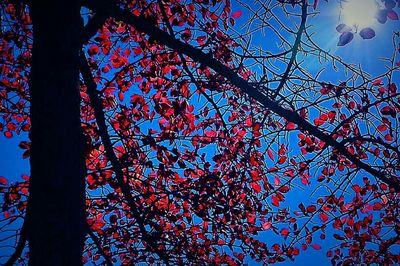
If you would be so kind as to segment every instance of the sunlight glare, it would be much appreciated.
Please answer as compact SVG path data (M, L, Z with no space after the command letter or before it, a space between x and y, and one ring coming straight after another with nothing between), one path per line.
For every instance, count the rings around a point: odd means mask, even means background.
M355 26L360 28L372 26L376 22L375 15L378 9L377 4L375 0L347 0L342 2L343 4L341 13L344 23L350 26Z

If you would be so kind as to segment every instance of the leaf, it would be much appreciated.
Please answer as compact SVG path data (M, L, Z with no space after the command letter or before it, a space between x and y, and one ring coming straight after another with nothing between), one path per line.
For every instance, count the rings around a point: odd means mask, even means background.
M281 231L281 235L284 236L285 240L286 239L289 233L289 230L287 228L283 228Z
M92 56L96 54L99 52L99 47L96 45L91 46L88 50L88 54L91 56Z
M342 236L340 236L340 235L335 233L333 236L335 238L339 240L343 240L346 238Z
M398 14L394 11L393 10L389 10L387 13L387 17L392 20L399 20Z
M1 176L0 177L0 184L4 185L8 185L8 182L6 178Z
M385 138L386 141L391 141L389 142L393 141L393 136L389 133L387 134L386 134L384 138Z
M318 0L314 0L313 7L314 10L316 10L318 4Z
M141 47L135 47L133 50L133 51L136 56L140 55L143 51L142 51Z
M326 222L328 219L328 215L324 213L321 213L319 216L322 222Z
M8 131L6 131L5 130L4 135L6 138L11 138L13 136L12 132Z
M385 6L386 8L391 10L391 9L395 8L396 4L395 1L391 0L385 0Z
M313 119L315 120L313 121L316 126L319 126L324 124L324 122L318 118L315 118L317 119Z
M275 176L274 180L274 184L275 186L279 186L281 184L280 180L278 176Z
M381 132L385 131L386 129L387 131L387 126L383 124L380 125L376 128Z
M341 23L343 24L339 24L336 28L336 30L340 33L348 32L352 30L351 27L347 26L348 25Z
M243 13L241 12L243 11L237 11L232 14L232 18L236 19L241 17Z
M124 99L124 95L120 90L118 93L118 97L120 101L123 101Z
M377 202L375 202L373 206L373 210L380 210L384 207L383 206L381 203Z
M280 200L279 199L277 196L273 196L271 197L272 199L272 205L277 206L275 207L279 207Z
M316 206L315 205L311 205L309 206L308 206L306 210L308 211L306 212L312 213L316 211Z
M271 149L268 149L267 151L268 155L271 160L274 160L274 157L272 152Z
M202 45L204 44L207 37L203 35L204 36L198 36L196 39L199 44Z
M261 186L256 182L251 182L251 186L256 193L259 193L261 190Z
M342 33L339 39L339 41L337 45L338 46L343 46L349 43L353 40L354 34L351 32L345 32L343 33Z
M379 9L375 16L379 23L383 24L386 23L387 19L387 10L383 9L380 10Z
M364 28L359 32L360 36L364 39L373 39L371 38L375 37L375 31L371 28L367 27L369 28Z
M378 86L381 85L382 81L383 80L379 78L379 79L374 80L373 83L374 86Z
M286 162L287 158L286 156L284 156L280 157L280 159L278 160L278 164L282 164Z
M270 229L272 225L271 222L267 222L269 221L265 222L262 226L263 229L266 230Z
M288 130L292 130L295 129L296 125L294 123L290 122L286 125L286 129Z
M321 248L321 246L317 244L313 244L312 247L313 248L316 250L320 250Z

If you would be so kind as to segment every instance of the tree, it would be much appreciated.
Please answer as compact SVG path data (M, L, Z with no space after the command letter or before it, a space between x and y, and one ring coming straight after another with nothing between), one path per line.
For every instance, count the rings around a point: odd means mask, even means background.
M399 218L399 124L400 95L395 84L399 65L396 61L398 34L393 38L394 52L384 73L375 77L316 45L310 21L318 8L318 1L258 1L253 5L238 1L233 9L229 0L157 1L39 1L24 2L7 0L2 2L1 73L0 111L3 119L0 129L8 139L22 131L30 131L30 141L22 141L19 146L25 150L24 157L30 157L31 176L14 183L2 177L4 244L11 237L9 231L21 226L14 236L18 240L7 264L28 259L32 265L79 265L81 261L110 265L114 263L129 264L144 262L151 264L240 264L251 261L274 263L294 258L309 247L320 251L322 239L336 239L338 246L328 250L327 255L334 264L394 264L400 262L398 251L400 227ZM396 2L384 0L377 20L396 19ZM340 34L338 46L349 44L357 30L342 24L336 27ZM331 61L328 69L308 70L303 62ZM335 71L343 78L339 83L328 79L324 72ZM370 28L360 30L360 37L367 40L373 35ZM256 45L261 37L279 45ZM293 199L302 190L309 196Z

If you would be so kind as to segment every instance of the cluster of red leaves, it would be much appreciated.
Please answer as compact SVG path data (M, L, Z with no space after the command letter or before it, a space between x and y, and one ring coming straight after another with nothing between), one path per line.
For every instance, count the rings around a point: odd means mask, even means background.
M0 130L6 138L11 138L15 133L19 134L22 131L29 132L29 102L28 104L29 97L27 91L27 85L29 74L30 55L31 43L31 32L29 28L31 23L29 14L22 10L17 8L13 5L5 3L1 7L3 12L4 20L2 26L0 44L0 71L1 75L0 82L0 113L1 117L0 124ZM16 20L20 23L12 23Z

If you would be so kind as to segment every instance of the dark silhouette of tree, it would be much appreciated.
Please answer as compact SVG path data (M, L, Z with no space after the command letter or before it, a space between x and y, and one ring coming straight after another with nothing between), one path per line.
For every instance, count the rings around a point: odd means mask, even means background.
M79 1L38 1L31 4L30 8L32 19L33 32L32 36L33 40L30 79L30 119L31 125L30 136L31 142L30 157L31 173L27 214L26 230L29 241L30 261L31 265L77 265L81 264L81 258L85 236L85 164L83 131L80 124L79 61L83 24L80 14L80 6Z
M327 254L333 264L395 264L400 262L396 249L399 244L399 124L400 97L394 77L400 66L396 60L398 33L393 38L394 51L383 74L374 76L319 47L314 39L310 20L314 18L319 1L256 1L251 5L245 1L236 1L239 10L233 10L229 0L200 0L186 1L164 0L109 1L103 0L68 1L6 1L2 2L0 109L3 121L0 129L8 139L22 131L29 132L29 141L22 141L19 146L25 150L23 157L30 158L31 175L16 183L0 177L0 191L3 195L2 244L17 238L15 249L8 258L7 265L28 260L31 265L77 265L87 262L109 265L116 263L126 265L140 263L174 265L220 264L239 265L250 260L269 264L291 259L309 247L320 251L323 238L336 239L338 247L329 247ZM396 20L396 1L379 1L378 21ZM339 23L339 46L350 45L358 29ZM318 66L320 61L331 62L326 69L309 70L304 62L314 62ZM359 31L361 39L371 39L377 34L371 27ZM340 72L344 81L332 82L323 72ZM279 44L258 44L257 40Z

